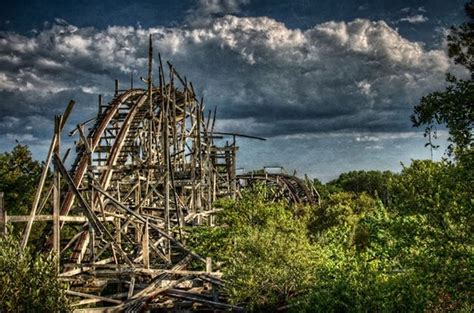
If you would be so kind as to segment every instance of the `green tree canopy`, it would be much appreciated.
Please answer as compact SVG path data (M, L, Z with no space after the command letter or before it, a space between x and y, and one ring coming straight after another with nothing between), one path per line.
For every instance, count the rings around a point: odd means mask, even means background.
M471 1L465 5L465 11L469 20L461 25L452 27L450 33L447 38L448 42L448 53L455 63L462 65L469 71L471 75L470 79L465 80L457 78L450 74L447 74L448 87L443 91L434 92L422 98L419 104L414 107L414 114L410 117L415 127L425 126L425 136L431 137L431 133L438 124L444 125L448 128L450 145L448 148L448 153L453 154L461 160L472 158L473 134L474 106L474 2Z
M38 181L42 169L40 163L32 158L31 152L27 146L18 144L13 148L11 152L5 152L0 154L0 191L3 191L5 195L5 205L10 215L19 214L26 214L30 211Z

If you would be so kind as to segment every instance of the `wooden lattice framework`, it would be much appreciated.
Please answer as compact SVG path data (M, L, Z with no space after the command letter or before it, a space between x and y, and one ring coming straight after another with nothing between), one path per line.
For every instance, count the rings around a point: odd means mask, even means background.
M186 227L197 225L213 225L215 210L211 204L220 197L238 197L240 188L262 181L279 190L276 194L293 202L314 203L318 199L316 191L295 176L273 174L254 175L248 174L236 175L236 134L232 134L233 142L217 147L214 140L228 134L214 131L216 112L209 112L205 117L203 99L198 99L192 84L179 74L169 62L166 74L160 57L158 64L159 79L152 78L153 58L152 41L150 36L147 88L134 88L119 90L117 81L113 100L105 106L100 95L98 117L77 126L69 135L78 136L75 159L70 169L66 169L61 152L61 134L75 103L71 100L63 115L55 116L55 130L30 216L2 216L2 222L26 222L21 249L28 245L33 223L40 221L51 221L37 244L39 250L56 253L60 279L70 282L68 293L74 300L73 305L78 311L91 311L84 306L97 305L96 311L139 311L147 309L182 309L243 310L239 307L228 305L219 290L224 283L219 272L214 272L211 260L196 254L185 246ZM76 233L66 241L61 239L61 232L66 222L75 224ZM48 204L52 206L52 214L40 214Z

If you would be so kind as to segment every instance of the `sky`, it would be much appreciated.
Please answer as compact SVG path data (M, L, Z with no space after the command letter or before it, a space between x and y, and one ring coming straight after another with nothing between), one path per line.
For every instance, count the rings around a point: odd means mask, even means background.
M131 72L135 77L146 76L146 66L148 34L152 32L154 48L194 84L198 94L204 95L207 108L218 108L218 131L229 131L265 137L267 141L239 139L238 166L246 171L267 166L283 166L289 174L294 172L327 181L346 171L375 169L398 171L413 159L430 159L430 150L424 146L423 129L412 128L410 115L422 96L445 87L445 74L467 75L464 70L454 65L447 55L445 38L450 26L465 22L463 7L465 0L397 1L316 1L304 0L282 1L257 0L111 1L59 1L3 1L0 18L0 151L8 151L18 142L29 145L35 158L44 160L52 133L54 115L62 113L71 98L77 103L69 122L69 128L96 115L98 93L109 100L113 97L114 79L119 79L123 89L128 86ZM441 127L438 132L441 148L434 153L435 160L443 156L447 133ZM64 138L65 146L75 138Z

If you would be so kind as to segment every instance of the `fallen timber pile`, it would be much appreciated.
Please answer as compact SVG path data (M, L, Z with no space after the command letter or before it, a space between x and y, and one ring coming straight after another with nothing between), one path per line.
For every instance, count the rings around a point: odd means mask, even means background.
M77 126L69 135L78 136L75 160L68 170L65 165L65 158L61 154L61 134L75 104L71 100L63 115L55 116L55 129L50 148L31 211L29 216L8 216L5 221L26 223L21 249L28 246L34 222L49 222L37 246L40 251L57 254L59 277L70 284L68 294L76 311L122 311L129 312L179 310L224 310L243 311L241 307L228 304L221 290L225 283L220 272L214 268L211 259L198 255L186 247L185 227L197 225L215 225L213 202L222 197L238 197L241 189L261 181L275 189L278 198L285 198L297 203L316 203L319 198L316 191L302 180L290 175L280 174L236 174L236 134L215 132L216 112L209 112L205 118L203 98L198 99L192 84L178 74L169 62L167 77L160 57L158 80L152 77L153 55L150 36L148 69L147 88L132 88L119 91L117 80L114 98L106 106L99 95L99 112L96 118ZM217 147L214 140L233 135L233 141ZM69 227L67 236L61 236L67 222Z

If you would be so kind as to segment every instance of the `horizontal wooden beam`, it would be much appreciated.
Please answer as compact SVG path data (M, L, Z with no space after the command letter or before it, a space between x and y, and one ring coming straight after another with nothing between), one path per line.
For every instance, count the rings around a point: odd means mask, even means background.
M181 290L175 289L169 289L163 292L170 297L188 300L199 303L207 305L212 307L217 308L235 311L241 312L245 310L241 307L232 305L220 302L218 302L207 299L207 297L200 294L193 293Z
M88 221L88 218L85 216L60 216L59 219L62 222L83 223ZM6 221L6 222L10 222L14 223L19 222L28 222L30 218L30 216L24 215L16 215L14 216L7 216ZM52 215L38 215L34 216L34 221L38 222L43 221L52 221L53 219ZM115 217L111 216L109 217L98 217L100 221L104 221L113 222Z
M105 297L88 294L74 291L68 290L67 289L66 294L85 298L96 299L100 301L112 303L117 304L121 304L122 302L122 301Z

